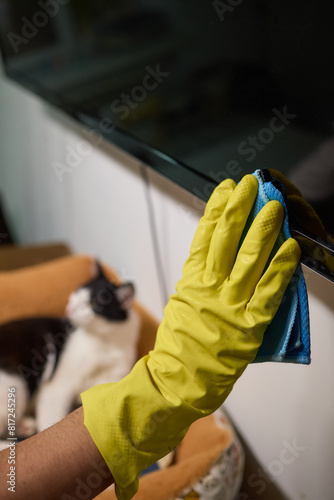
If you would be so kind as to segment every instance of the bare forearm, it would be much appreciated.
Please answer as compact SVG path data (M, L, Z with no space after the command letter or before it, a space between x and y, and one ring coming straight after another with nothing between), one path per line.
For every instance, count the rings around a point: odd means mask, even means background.
M45 500L72 500L78 498L92 499L111 484L114 480L109 470L83 423L83 409L79 408L59 423L15 446L15 470L10 468L13 463L9 464L9 448L0 453L0 498L4 500L15 498L15 500ZM9 489L12 485L9 481L14 478L14 489Z

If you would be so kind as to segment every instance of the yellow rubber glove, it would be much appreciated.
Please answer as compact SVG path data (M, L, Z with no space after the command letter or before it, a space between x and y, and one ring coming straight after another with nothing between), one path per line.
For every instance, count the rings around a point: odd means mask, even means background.
M292 239L287 240L281 247L261 277L283 221L283 208L279 202L271 201L257 215L238 252L239 241L257 193L257 179L247 174L236 188L233 180L226 180L216 188L209 201L194 238L189 257L185 264L182 278L177 285L177 293L171 296L165 310L165 316L158 330L154 351L137 362L131 373L120 382L99 385L83 393L84 423L110 469L115 481L117 498L127 500L135 494L138 484L138 473L172 450L182 439L191 423L197 419L213 412L221 405L248 364L253 360L262 341L265 329L275 315L286 287L299 260L300 252L298 244Z

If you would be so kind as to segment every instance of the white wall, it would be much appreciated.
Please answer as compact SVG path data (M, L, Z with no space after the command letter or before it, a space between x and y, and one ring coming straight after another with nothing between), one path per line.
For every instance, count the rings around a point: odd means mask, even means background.
M96 148L70 173L65 173L60 183L52 167L54 161L64 162L68 146L77 148L83 139L81 127L14 84L0 76L0 189L3 195L10 222L19 241L25 243L66 240L75 252L91 253L112 265L124 278L133 280L137 288L137 298L152 312L161 319L164 300L159 285L150 230L144 184L139 163L108 143ZM312 349L312 363L310 367L267 363L249 366L225 405L264 466L274 477L291 499L332 499L334 451L334 391L332 387L334 343L333 285L310 272L307 276L311 313ZM148 169L150 184L168 293L172 293L179 277L200 215L197 204L190 195L160 176ZM266 487L262 479L256 476L250 478L253 493L259 493ZM284 451L296 443L295 456Z

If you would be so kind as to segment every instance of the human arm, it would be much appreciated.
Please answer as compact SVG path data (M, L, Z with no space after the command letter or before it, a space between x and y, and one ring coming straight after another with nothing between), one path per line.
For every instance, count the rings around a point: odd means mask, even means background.
M112 483L113 478L100 453L83 423L83 411L81 407L63 420L42 432L20 443L15 446L15 493L7 489L11 486L8 482L11 465L8 463L9 453L9 448L0 452L0 498L4 500L10 499L21 500L71 500L81 498L78 494L81 487L81 494L85 490L87 500L92 499Z

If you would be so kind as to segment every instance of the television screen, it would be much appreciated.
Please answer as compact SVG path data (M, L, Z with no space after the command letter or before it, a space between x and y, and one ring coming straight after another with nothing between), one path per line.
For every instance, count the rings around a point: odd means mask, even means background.
M260 168L274 168L290 178L319 213L328 231L334 232L334 144L333 131L334 109L334 65L333 61L334 37L334 1L308 2L300 0L229 0L221 1L185 0L181 1L119 0L0 0L0 27L2 51L7 74L65 111L86 126L87 138L96 143L102 136L118 145L202 199L207 200L214 186L225 178L231 177L238 181L245 174Z

